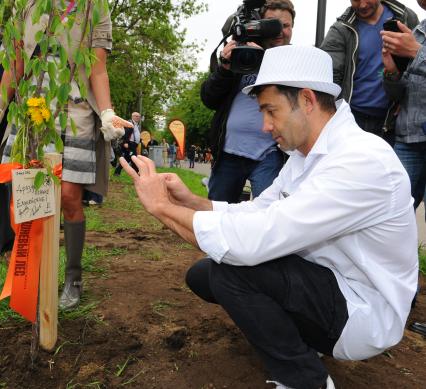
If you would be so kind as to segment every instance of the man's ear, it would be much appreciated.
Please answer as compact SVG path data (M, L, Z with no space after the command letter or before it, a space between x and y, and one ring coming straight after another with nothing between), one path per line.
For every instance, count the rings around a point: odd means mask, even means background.
M308 114L309 114L313 111L315 103L316 103L316 95L311 89L305 88L299 92L299 106Z

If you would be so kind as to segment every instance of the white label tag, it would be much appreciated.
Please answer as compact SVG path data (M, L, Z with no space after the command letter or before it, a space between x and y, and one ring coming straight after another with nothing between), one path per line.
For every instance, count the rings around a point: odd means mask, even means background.
M15 223L17 224L45 217L54 215L56 210L54 192L54 182L48 177L38 191L33 186L35 175L40 171L46 173L46 169L22 169L20 170L12 170L12 187Z

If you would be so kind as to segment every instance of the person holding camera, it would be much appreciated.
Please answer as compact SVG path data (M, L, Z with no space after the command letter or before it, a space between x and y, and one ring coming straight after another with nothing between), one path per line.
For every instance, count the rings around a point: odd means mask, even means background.
M254 200L235 204L213 201L194 195L174 173L156 174L154 162L142 157L132 159L139 167L139 175L122 158L120 162L133 179L138 197L148 212L185 239L210 255L194 264L187 272L186 281L191 290L206 301L221 305L258 353L277 389L334 389L334 384L317 352L345 360L361 360L378 355L401 340L417 284L418 262L416 227L408 175L393 151L384 140L360 129L345 101L335 101L341 88L333 82L332 58L319 48L287 45L266 50L256 83L242 91L256 96L263 116L263 131L270 133L291 156L270 187Z
M383 64L381 56L382 42L380 33L387 19L396 18L402 21L412 30L418 23L417 15L410 9L396 0L351 0L351 5L337 20L331 27L320 47L333 57L334 81L342 87L341 97L348 102L359 126L366 131L371 132L386 139L392 145L394 140L393 128L395 105L391 103L383 88L380 75L383 70Z
M424 108L426 103L426 18L412 31L405 25L398 22L399 32L382 31L383 47L382 53L385 69L383 83L386 92L391 99L399 103L399 111L396 121L395 131L396 139L394 149L410 177L411 187L411 193L414 199L414 209L418 207L422 201L426 204L426 112ZM410 61L406 70L401 73L395 62L399 57L408 58ZM426 336L426 323L414 323L409 328L414 331ZM426 10L426 0L416 0L421 7Z
M230 40L224 47L220 55L220 64L210 74L208 78L201 87L201 98L205 106L216 111L211 124L210 145L214 160L209 181L209 198L213 200L226 201L233 203L238 202L247 179L251 182L252 196L256 197L269 186L278 174L284 163L285 157L282 151L277 148L277 143L270 135L259 131L262 127L262 116L256 101L242 93L242 88L255 82L256 74L240 74L232 71L230 65L231 54L238 44L235 40ZM267 0L260 12L261 17L267 19L278 18L282 24L282 31L275 37L262 40L263 49L290 44L295 15L294 6L290 0ZM255 42L247 42L248 47L259 47Z

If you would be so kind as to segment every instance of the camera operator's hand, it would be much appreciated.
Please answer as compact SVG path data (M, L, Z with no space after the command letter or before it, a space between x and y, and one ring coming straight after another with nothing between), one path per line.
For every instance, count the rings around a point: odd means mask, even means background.
M231 64L231 58L232 50L237 46L237 42L233 40L230 40L224 47L220 54L220 63L222 67L228 70L230 70ZM262 47L257 44L253 42L249 42L248 41L247 46L260 48L263 49Z

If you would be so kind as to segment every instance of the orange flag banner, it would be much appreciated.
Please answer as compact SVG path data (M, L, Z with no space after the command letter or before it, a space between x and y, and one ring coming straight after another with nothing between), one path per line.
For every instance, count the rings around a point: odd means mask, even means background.
M170 122L168 126L176 141L179 148L178 151L177 155L177 159L182 160L184 159L185 155L185 135L186 131L184 123L180 120L179 119L175 119Z
M36 321L39 283L39 275L41 258L43 235L44 218L39 219L15 225L14 218L13 202L11 202L11 225L15 232L15 239L11 257L6 277L0 297L0 300L10 296L10 307L25 318L33 323ZM11 182L13 169L22 169L22 165L14 163L0 164L0 183ZM62 165L56 165L53 170L55 175L61 177Z

